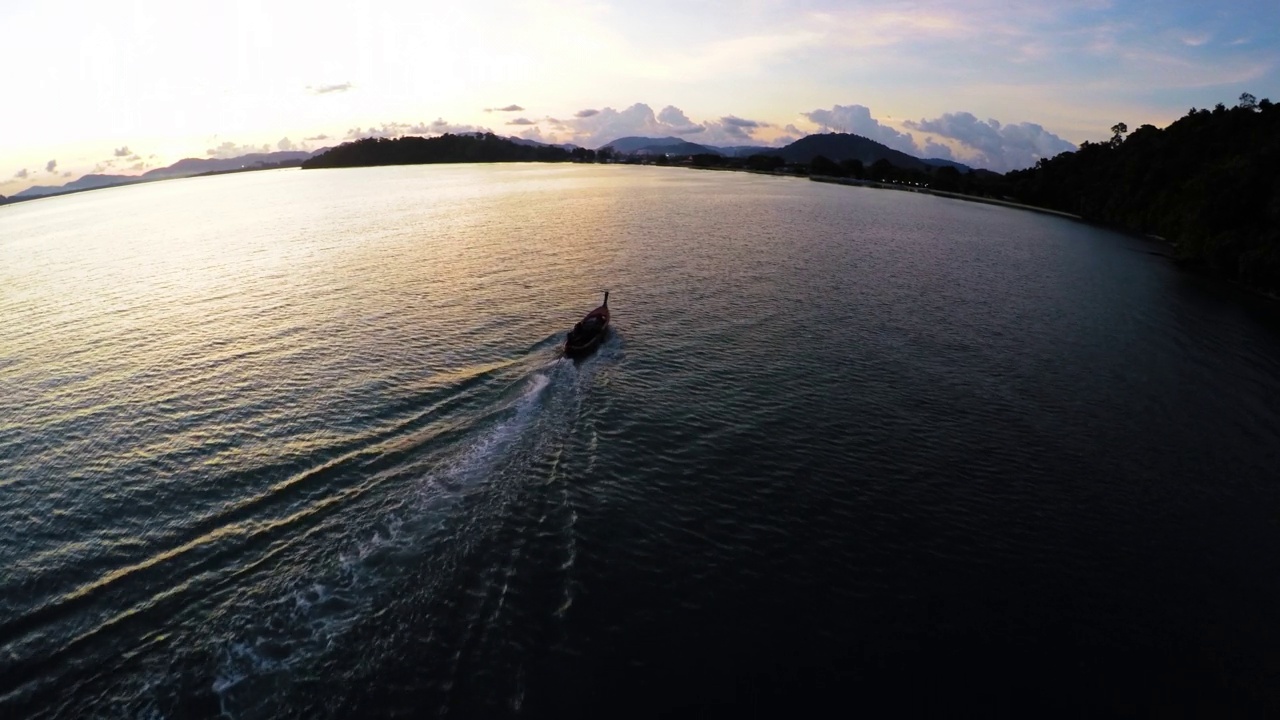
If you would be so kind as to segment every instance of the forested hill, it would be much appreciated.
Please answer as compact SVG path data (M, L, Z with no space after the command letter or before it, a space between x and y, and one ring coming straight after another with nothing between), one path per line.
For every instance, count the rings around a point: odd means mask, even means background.
M928 170L928 165L920 159L861 136L847 133L825 133L806 136L782 148L766 153L781 157L788 162L809 164L817 157L821 156L837 162L849 159L857 160L868 166L883 158L897 168L905 170Z
M1034 168L1006 174L1010 192L1021 202L1057 209L1138 232L1158 235L1174 243L1179 259L1196 264L1260 290L1280 293L1280 105L1245 94L1234 109L1219 104L1212 110L1193 110L1163 130L1147 124L1130 133L1124 123L1114 126L1111 142L1083 144L1078 151L1038 162Z
M573 155L563 148L543 145L522 145L492 134L466 135L445 134L437 137L426 138L411 136L394 139L368 138L342 144L303 163L303 169L438 163L462 163L548 161L568 161Z

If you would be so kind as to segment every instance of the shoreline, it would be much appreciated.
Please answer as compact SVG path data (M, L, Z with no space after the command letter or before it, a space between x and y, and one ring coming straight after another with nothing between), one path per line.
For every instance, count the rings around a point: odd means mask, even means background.
M915 186L906 186L894 183L820 175L809 175L809 180L816 182L912 192L1024 210L1057 216L1088 223L1082 216L1061 211L1004 200Z
M1176 245L1165 238L1154 234L1140 232L1087 219L1079 215L1031 205L996 199L891 183L830 176L812 176L808 178L815 182L919 193L1028 211L1061 217L1093 226L1118 232L1151 242L1176 252ZM1280 306L1280 294L1257 288L1223 276L1194 262L1182 259L1173 254L1151 251L1151 254L1164 258L1182 271L1200 277L1213 279L1239 291L1243 291L1249 295ZM787 173L766 173L780 175L791 175Z

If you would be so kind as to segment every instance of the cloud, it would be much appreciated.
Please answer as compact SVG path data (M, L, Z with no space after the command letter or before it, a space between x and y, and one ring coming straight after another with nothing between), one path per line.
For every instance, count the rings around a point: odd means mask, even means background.
M762 145L767 143L754 140L753 136L759 129L775 127L768 123L728 115L716 120L696 122L678 107L667 105L656 113L648 104L637 103L621 110L610 108L579 110L572 118L561 120L549 118L540 124L548 142L573 144L585 147L597 148L622 137L635 136L659 138L697 136L693 139L696 143L738 145L748 141Z
M696 142L711 144L773 144L755 140L752 134L763 128L774 128L770 123L728 115L718 120L695 122L676 106L665 106L657 113L647 104L637 103L622 110L610 108L580 110L570 118L544 117L536 120L521 115L502 124L521 137L557 144L568 144L596 148L621 137L632 136L659 137L696 135ZM348 130L342 138L349 141L365 138L393 138L408 135L430 135L495 132L490 128L474 125L458 125L439 118L431 123L386 122L379 126L355 127ZM804 134L793 127L788 131L798 135Z
M401 136L405 134L401 128L406 127L399 123L384 123L381 128L370 127L366 128L355 127L348 130L345 136L346 140L353 140L369 138L392 138Z
M820 132L839 132L856 134L875 141L893 149L915 155L920 152L912 135L900 132L891 127L882 124L871 116L869 108L855 104L846 106L836 105L829 109L819 109L801 114L820 127Z
M755 130L773 126L769 123L741 118L731 115L722 117L719 121L725 133L738 140L750 140L752 134Z
M52 173L56 171L57 165L57 160L51 160L47 162L45 168L46 172Z
M126 146L119 148L114 150L114 156L119 158L126 157L134 153Z
M705 132L707 129L707 125L692 125L690 126L669 128L668 132L675 135L691 135Z
M142 170L146 168L146 164L143 162L138 162L128 168L135 171Z
M65 171L60 175L63 177L71 177L73 173L71 172L73 171Z
M519 137L539 142L546 142L546 141L538 127L534 126L526 129L519 133Z
M952 149L947 145L938 143L931 137L927 137L922 148L922 158L954 160L955 158Z
M394 138L408 135L429 136L451 133L455 134L480 132L485 133L493 131L482 126L453 124L439 118L431 123L420 123L413 124L398 122L383 123L380 127L352 128L345 135L345 140L354 140L366 138Z
M316 142L325 141L331 138L326 134L320 134L320 135L304 138L304 142Z
M657 117L649 105L637 103L623 110L606 107L586 117L576 117L570 121L569 139L577 144L589 147L599 147L620 137L634 136L661 137L679 133L677 126L667 121L674 118L672 112L665 109ZM683 112L678 116L683 119Z
M271 151L270 146L266 144L260 146L244 145L239 145L229 141L225 141L218 146L207 150L207 155L212 158L223 159L229 159L249 154L260 153L267 153Z
M955 160L1001 172L1029 167L1041 158L1052 157L1062 152L1076 149L1073 144L1033 123L1002 124L996 120L979 121L973 114L966 112L946 113L936 118L902 122L907 129L929 134L920 143L913 134L900 131L876 120L867 107L857 104L816 110L801 114L825 131L846 132L863 136L897 150L919 157ZM940 142L937 137L951 142Z
M28 170L24 168L16 173L15 173L14 177L20 179L26 179L30 174Z
M298 149L296 145L287 137L285 137L278 141L276 146L279 151L289 151Z
M353 88L352 82L317 86L307 86L307 89L313 94L325 94L345 92Z
M785 146L808 134L797 127L793 124L788 124L782 128L785 134L774 139L774 145Z
M487 133L492 131L488 128L476 125L464 124L453 124L439 118L429 125L428 132L423 134L442 134Z
M945 113L938 118L904 122L904 126L954 140L973 151L972 163L1000 172L1030 167L1039 159L1053 157L1063 152L1074 151L1076 146L1039 125L1025 122L1005 125L994 119L979 121L971 112Z
M657 114L656 119L660 122L668 125L677 126L689 126L694 124L683 111L671 105L665 107Z
M512 104L499 108L485 108L484 112L488 113L497 112L518 112L523 111L526 109L516 104Z

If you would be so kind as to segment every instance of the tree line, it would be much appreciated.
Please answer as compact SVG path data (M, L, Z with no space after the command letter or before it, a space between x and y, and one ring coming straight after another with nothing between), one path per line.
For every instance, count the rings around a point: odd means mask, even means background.
M1039 161L1034 167L1004 175L1010 194L1020 202L1060 210L1135 232L1160 236L1173 244L1178 259L1266 292L1280 292L1280 151L1280 106L1245 92L1231 109L1220 103L1212 109L1194 109L1164 129L1145 124L1130 133L1126 123L1116 123L1109 141L1083 144L1078 150Z
M834 160L818 154L807 163L795 163L766 152L741 159L708 153L679 158L664 156L628 156L610 151L522 144L490 134L357 140L305 161L304 168L433 163L544 161L682 163L695 167L822 175L917 185L934 189L1019 202L1075 214L1087 220L1166 239L1174 246L1177 259L1267 292L1280 293L1280 115L1280 106L1245 93L1233 108L1193 109L1163 130L1146 124L1129 133L1126 123L1116 123L1107 142L1084 142L1078 150L1039 160L1033 168L1001 174L983 170L962 170L948 165L903 169L883 157L867 165L856 159Z
M769 154L741 159L694 155L691 165L778 171L918 185L933 189L1006 200L1076 214L1086 220L1137 233L1158 236L1173 245L1176 260L1265 292L1280 295L1280 105L1245 92L1233 108L1220 103L1211 109L1194 109L1162 130L1146 123L1130 133L1126 123L1116 123L1107 142L1084 142L1078 150L1039 160L1033 168L1000 174L983 170L963 172L947 164L921 169L903 169L882 158L869 165L850 159L838 161L819 155L806 164L788 164Z
M471 135L446 134L435 137L366 138L342 144L322 154L306 160L302 165L303 169L443 163L539 162L563 162L577 159L586 160L589 152L594 160L594 152L579 148L572 150L550 145L525 145L488 133Z

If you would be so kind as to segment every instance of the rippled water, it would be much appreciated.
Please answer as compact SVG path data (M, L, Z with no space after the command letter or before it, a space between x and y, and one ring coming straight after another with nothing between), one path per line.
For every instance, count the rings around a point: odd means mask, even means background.
M432 167L249 173L106 190L0 207L0 710L6 717L548 716L702 712L780 713L816 708L1108 714L1178 708L1277 711L1280 682L1280 334L1274 310L1175 270L1145 242L1052 217L925 196L740 174L603 166ZM598 354L578 364L558 356L563 333L607 288L616 328Z

